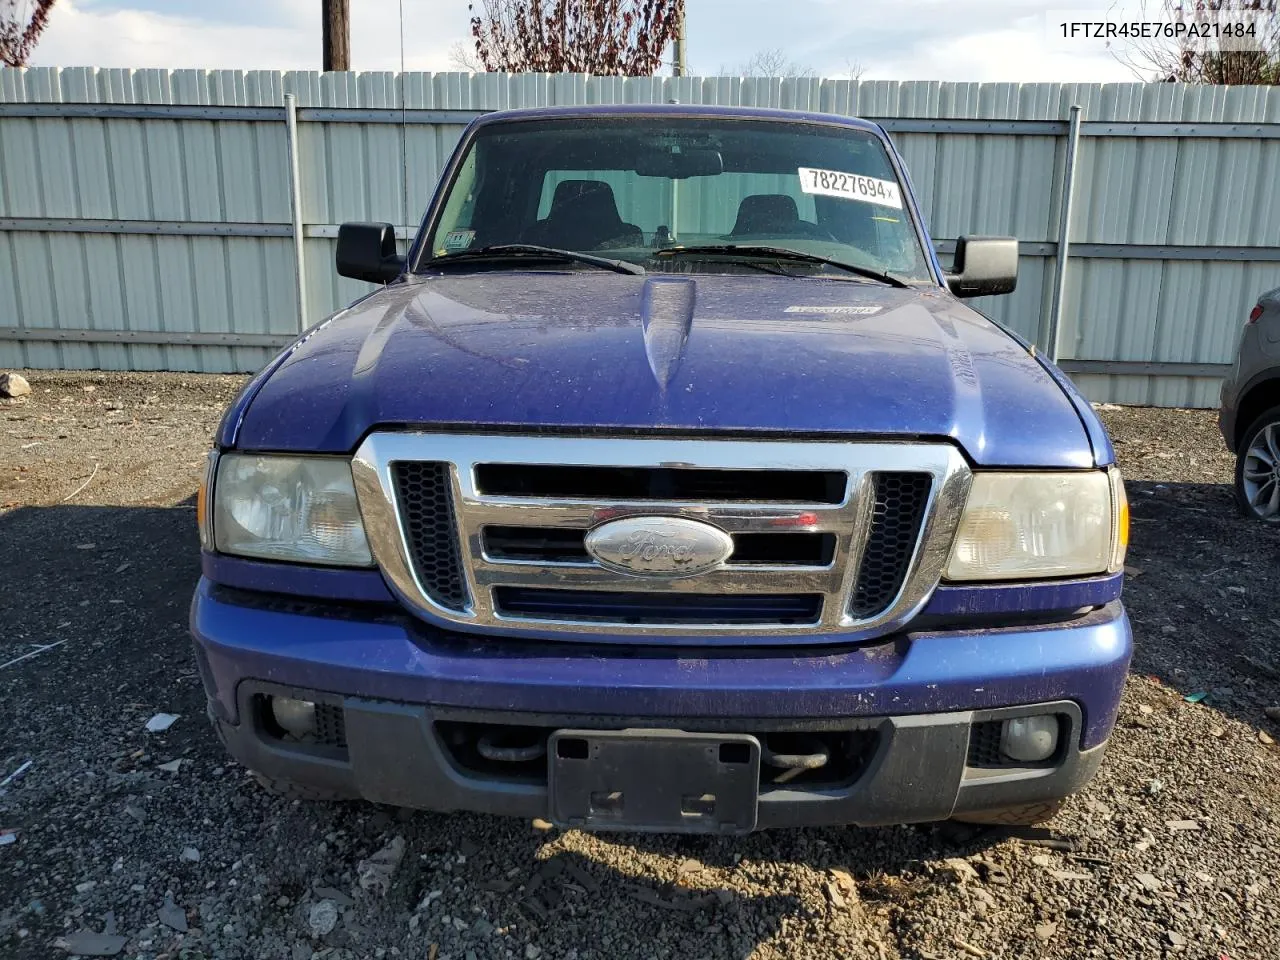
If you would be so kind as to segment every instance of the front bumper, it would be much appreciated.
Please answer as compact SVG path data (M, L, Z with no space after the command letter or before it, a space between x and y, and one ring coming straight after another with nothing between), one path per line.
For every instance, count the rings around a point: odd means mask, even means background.
M756 734L778 731L844 731L870 735L874 746L853 780L814 788L762 785L758 826L902 823L1062 797L1080 788L1095 772L1114 721L1132 648L1129 623L1118 601L1069 621L1052 625L897 635L877 644L802 649L689 650L514 641L455 635L402 616L322 606L228 591L201 580L190 620L213 717L234 756L251 769L383 803L439 810L474 810L529 817L548 815L546 779L508 778L476 772L460 764L440 736L441 724L458 723L547 728L657 728ZM1041 711L1061 716L1065 743L1051 763L1034 769L980 770L968 766L970 733L975 723ZM339 705L345 718L345 745L341 752L313 750L271 737L251 706L263 694L289 695Z

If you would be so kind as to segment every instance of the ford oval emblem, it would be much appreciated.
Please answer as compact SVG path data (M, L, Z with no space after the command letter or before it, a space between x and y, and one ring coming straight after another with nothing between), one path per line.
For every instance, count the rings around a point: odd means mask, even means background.
M678 517L645 516L627 518L605 523L589 531L585 538L585 549L601 565L613 571L636 576L669 579L694 576L717 568L731 555L734 545L732 537L720 528L707 523Z

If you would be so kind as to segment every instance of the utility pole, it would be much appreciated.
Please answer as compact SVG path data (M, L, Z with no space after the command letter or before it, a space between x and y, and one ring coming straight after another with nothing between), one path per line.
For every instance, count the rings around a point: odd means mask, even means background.
M679 77L686 75L686 48L685 25L685 3L681 0L677 14L678 20L676 36L673 47L673 76Z
M346 71L350 69L350 39L349 0L322 0L322 25L323 67L324 72L337 71Z

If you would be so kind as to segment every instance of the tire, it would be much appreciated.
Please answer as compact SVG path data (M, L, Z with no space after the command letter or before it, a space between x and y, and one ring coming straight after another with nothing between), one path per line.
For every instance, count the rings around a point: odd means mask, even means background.
M1275 497L1276 508L1271 511L1269 502L1264 503L1262 511L1254 503L1272 491L1280 491L1280 405L1265 411L1245 430L1237 457L1234 485L1235 496L1238 508L1245 517L1269 524L1280 524L1280 493ZM1246 476L1246 471L1254 477L1265 477L1268 466L1272 469L1270 479L1257 480ZM1265 462L1269 457L1274 462L1269 465Z
M956 815L952 819L958 822L975 824L1021 826L1032 826L1048 821L1058 814L1065 804L1065 798L1056 799L990 810L969 812Z
M337 791L305 784L282 778L272 778L256 771L252 771L253 777L266 792L286 800L312 802L336 802L351 799L350 797Z

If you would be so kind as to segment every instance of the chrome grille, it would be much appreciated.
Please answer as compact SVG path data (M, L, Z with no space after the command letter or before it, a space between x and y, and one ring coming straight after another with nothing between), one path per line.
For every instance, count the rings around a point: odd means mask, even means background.
M786 471L749 469L721 470L693 467L621 467L615 466L478 464L475 472L476 490L485 495L624 501L745 502L818 503L840 504L846 497L848 478L844 470L796 470Z
M555 528L486 526L482 530L483 551L490 559L559 563L572 562L587 563L592 562L584 543L586 531ZM831 563L835 548L835 535L828 533L791 532L787 533L739 533L733 536L734 546L729 562L735 565L757 564L766 565L825 566ZM909 552L901 556L903 567L909 558Z
M460 629L602 642L616 636L634 643L670 643L675 636L699 643L740 643L750 635L766 635L773 642L806 642L819 633L843 640L879 635L900 626L923 605L937 583L971 477L960 452L948 444L795 442L731 440L383 433L367 438L352 463L370 544L379 565L401 599L426 618ZM595 562L581 543L586 532L606 521L649 515L694 519L717 526L735 540L732 554L717 568L682 580L634 576L609 570Z
M561 620L569 619L607 623L650 624L689 623L700 622L731 625L764 624L814 624L821 615L824 598L819 594L706 594L674 593L657 590L641 592L523 588L499 586L494 588L495 604L500 613L538 619Z
M454 513L449 464L440 462L402 462L396 464L395 473L397 499L414 570L424 590L441 606L457 610L465 609L468 597L462 567L456 520Z
M917 542L932 481L930 474L877 472L873 476L873 505L870 529L860 563L850 611L855 617L864 618L872 616L889 605L900 589Z

